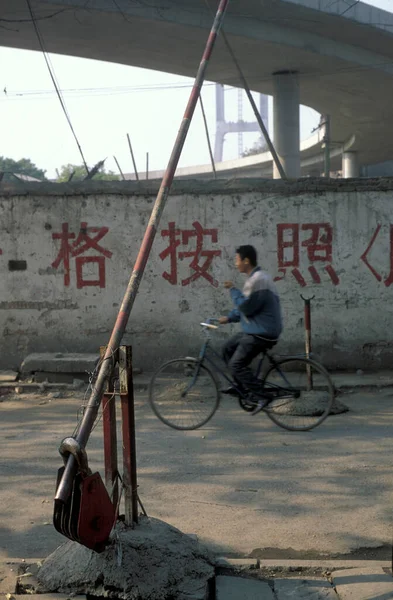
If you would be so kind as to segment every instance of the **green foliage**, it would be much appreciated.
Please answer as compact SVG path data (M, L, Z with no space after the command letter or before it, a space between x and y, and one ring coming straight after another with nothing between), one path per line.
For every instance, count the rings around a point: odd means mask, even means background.
M40 169L29 159L23 158L17 161L10 158L4 157L0 157L0 172L4 172L3 181L15 181L13 174L18 174L33 177L40 180L47 180L45 175L46 171Z
M78 181L82 181L86 178L87 174L84 165L78 165L68 164L62 166L58 172L57 182L65 182L69 181L72 173L74 173L72 180L74 182ZM96 180L118 180L121 178L112 171L106 171L103 165L94 176L93 179ZM91 168L89 166L89 171Z
M265 141L264 141L261 136L253 145L251 148L247 149L243 152L242 157L245 157L259 154L267 151L268 149Z

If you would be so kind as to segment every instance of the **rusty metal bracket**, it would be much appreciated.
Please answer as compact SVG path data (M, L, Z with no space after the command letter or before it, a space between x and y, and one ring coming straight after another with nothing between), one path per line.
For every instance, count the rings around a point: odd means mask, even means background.
M104 442L105 480L107 489L111 493L113 503L117 507L119 496L118 481L119 477L118 470L117 443L115 395L118 392L120 396L122 417L123 475L122 483L124 492L125 510L125 523L130 526L138 522L137 466L136 459L135 425L132 356L132 346L120 346L113 356L113 365L104 394L102 408L103 420ZM105 357L107 346L101 346L100 351L101 357ZM116 373L118 371L119 388L115 389Z

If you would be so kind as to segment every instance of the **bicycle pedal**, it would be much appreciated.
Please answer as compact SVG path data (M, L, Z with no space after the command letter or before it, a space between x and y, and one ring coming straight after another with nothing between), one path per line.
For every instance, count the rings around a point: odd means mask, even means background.
M254 416L263 410L267 406L269 402L263 401L261 401L257 403L254 410L252 411L251 415Z

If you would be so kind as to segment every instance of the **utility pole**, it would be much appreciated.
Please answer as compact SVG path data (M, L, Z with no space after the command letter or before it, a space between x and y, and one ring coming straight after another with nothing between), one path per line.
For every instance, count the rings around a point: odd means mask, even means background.
M328 178L330 177L330 149L331 145L330 124L330 115L325 115L324 118L325 119L323 124L324 126L324 139L323 137L324 145L324 167L325 177Z

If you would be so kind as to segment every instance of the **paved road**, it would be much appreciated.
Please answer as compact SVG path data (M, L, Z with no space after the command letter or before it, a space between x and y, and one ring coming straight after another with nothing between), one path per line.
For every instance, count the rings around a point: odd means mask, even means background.
M349 394L343 399L352 410L348 413L331 417L319 428L307 433L291 433L278 429L264 414L253 417L241 411L233 399L226 399L211 423L201 431L177 432L160 423L146 404L146 391L137 393L136 413L140 495L149 514L167 521L188 533L196 533L200 539L221 554L246 555L253 552L263 557L290 557L289 547L299 552L295 557L316 556L320 553L345 553L355 548L379 546L390 543L393 477L391 458L393 451L393 390L386 389L379 392ZM55 399L48 396L25 395L0 398L0 495L0 557L44 557L64 539L54 531L52 524L52 500L57 469L61 463L57 450L59 441L73 431L77 409L83 396ZM87 446L91 467L102 471L102 449L100 423Z

